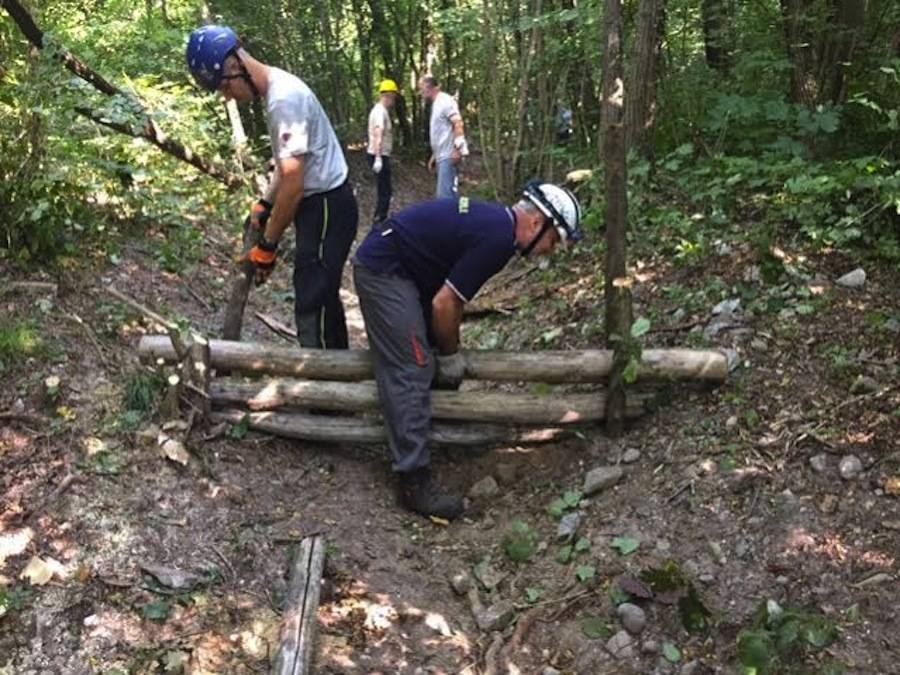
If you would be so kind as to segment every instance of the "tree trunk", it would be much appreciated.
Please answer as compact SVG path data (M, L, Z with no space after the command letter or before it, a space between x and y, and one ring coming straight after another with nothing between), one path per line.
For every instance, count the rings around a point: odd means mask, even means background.
M615 438L623 433L626 410L626 394L623 373L629 357L629 342L632 319L630 282L626 275L627 183L625 131L623 121L626 90L623 75L623 61L621 0L605 0L606 24L606 45L604 59L603 96L603 134L602 151L605 174L605 192L606 206L605 215L607 248L605 262L605 329L607 345L616 351L609 377L607 404L607 430Z
M210 343L212 369L338 381L372 380L374 376L370 352L355 350L318 350L264 343L237 342L212 339ZM614 353L608 350L584 350L525 352L491 351L463 351L467 362L466 377L470 379L516 382L526 381L553 384L601 383L606 381L613 369ZM727 376L727 359L724 353L712 350L666 349L642 351L639 378L654 380L693 380L709 382L723 382ZM138 348L140 358L154 362L161 357L165 361L175 361L175 354L168 335L149 335L141 338Z
M629 95L625 102L625 119L626 144L628 148L636 147L644 157L649 157L652 152L651 133L655 121L656 105L656 87L658 79L661 47L665 31L665 0L641 0L637 26L633 61L629 81Z
M819 53L819 75L820 91L819 102L829 101L835 105L845 102L848 94L847 79L847 69L851 65L861 33L864 27L868 4L867 0L831 0L833 19L827 23L832 25L823 31Z
M731 21L729 14L728 0L703 0L702 5L703 29L706 60L708 66L723 75L727 75L731 67L729 28Z

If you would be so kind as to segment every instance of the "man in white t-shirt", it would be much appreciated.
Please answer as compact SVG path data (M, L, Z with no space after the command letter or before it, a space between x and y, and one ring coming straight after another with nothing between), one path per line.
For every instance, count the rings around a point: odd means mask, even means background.
M436 198L458 198L458 173L460 161L469 154L463 121L456 100L451 96L441 90L436 79L431 76L423 76L418 83L419 93L425 101L431 101L432 107L430 122L430 141L432 152L428 169L437 171Z
M208 25L191 33L186 54L188 66L196 82L206 91L220 93L226 98L246 103L260 97L265 103L275 167L275 173L266 193L251 209L250 222L258 233L258 241L246 257L256 266L256 284L264 283L276 264L279 239L292 221L296 226L296 244L293 280L295 295L295 317L299 344L309 348L348 348L348 337L343 306L339 293L343 269L357 231L358 209L352 188L347 180L348 170L342 149L326 114L316 96L302 80L287 72L254 59L242 48L234 31L226 26Z
M378 224L387 219L392 193L391 173L392 129L389 111L393 108L399 90L395 81L390 79L384 79L379 86L379 101L374 104L368 119L368 133L367 156L368 163L376 177L377 197L373 223Z

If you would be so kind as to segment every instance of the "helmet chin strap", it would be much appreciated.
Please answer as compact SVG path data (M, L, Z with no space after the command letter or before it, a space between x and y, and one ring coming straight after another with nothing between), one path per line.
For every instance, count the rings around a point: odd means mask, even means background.
M253 81L248 70L239 55L235 52L234 56L236 57L242 79L245 81L251 91L254 98L261 98L260 92Z
M552 227L552 221L548 218L545 217L542 225L539 231L525 247L520 250L520 257L527 258L547 231Z

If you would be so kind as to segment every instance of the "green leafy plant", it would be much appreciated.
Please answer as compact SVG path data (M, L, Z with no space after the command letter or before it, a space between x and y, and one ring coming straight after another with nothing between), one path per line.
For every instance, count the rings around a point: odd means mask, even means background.
M574 490L569 490L564 493L562 497L554 500L548 507L548 512L555 518L559 519L568 511L575 509L581 501L582 495L580 491Z
M754 616L752 628L740 632L737 643L738 657L745 675L769 675L785 671L803 660L807 654L819 651L832 644L837 637L837 628L821 615L790 608L784 609L773 599L760 604Z
M507 556L511 560L516 563L522 563L528 560L533 554L537 547L537 533L521 520L515 520L504 536L503 548Z
M153 371L140 370L126 380L123 396L123 404L126 410L133 410L143 414L149 414L155 408L156 402L164 390L165 386L165 380L159 372Z

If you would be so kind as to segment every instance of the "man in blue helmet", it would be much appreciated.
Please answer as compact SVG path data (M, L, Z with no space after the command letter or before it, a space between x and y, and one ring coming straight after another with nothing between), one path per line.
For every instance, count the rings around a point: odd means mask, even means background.
M352 189L347 180L348 168L340 145L327 116L315 95L303 81L287 72L254 59L242 48L235 32L229 27L210 25L195 30L190 37L186 54L188 67L198 85L206 91L221 93L225 98L245 103L260 97L265 105L276 171L266 193L251 209L251 224L259 232L258 241L247 256L256 265L256 283L264 283L276 263L279 240L291 222L296 223L296 247L293 280L295 292L295 319L300 346L312 348L348 348L348 337L343 306L339 293L343 268L357 232L358 208Z
M500 271L517 251L523 256L546 254L559 242L580 240L581 205L570 191L550 183L529 182L520 200L511 207L462 199L441 199L409 207L373 227L353 258L355 283L373 357L377 387L387 430L394 471L398 474L400 501L408 508L423 515L454 519L463 512L462 498L445 493L431 477L427 441L431 418L429 393L435 374L438 386L457 388L465 375L466 362L459 350L459 330L464 306L490 277Z

